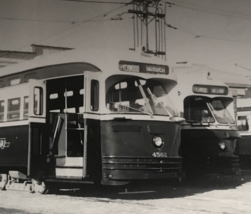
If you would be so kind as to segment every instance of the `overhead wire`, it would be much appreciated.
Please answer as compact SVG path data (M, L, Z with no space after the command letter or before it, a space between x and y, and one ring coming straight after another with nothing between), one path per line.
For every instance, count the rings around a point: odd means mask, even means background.
M97 17L95 17L91 20L89 20L88 22L107 21L115 21L112 19L101 19L105 17L106 17L113 12L118 10L122 8L127 6L130 3L126 3L128 4L124 4L123 6L120 6L108 11L108 12L102 14ZM69 35L63 36L61 38L57 39L57 41L62 40L64 38L68 37L74 33L70 33ZM79 23L74 26L74 27L78 27L85 23L88 21L86 21ZM67 31L72 29L73 28L69 28ZM94 20L97 19L99 20Z
M128 4L128 2L121 2L107 1L97 1L83 0L60 0L63 1L77 2L88 3L97 3L112 4Z
M230 39L226 39L217 37L209 36L206 35L193 33L189 31L179 28L180 27L175 27L169 24L168 25L165 21L165 25L170 28L176 30L183 32L190 35L194 36L194 39L201 39L199 38L213 40L222 41L236 43L247 44L251 44L251 42L239 41Z
M0 20L16 21L20 21L35 22L41 22L56 23L65 23L74 24L78 23L87 22L84 20L72 20L68 21L56 20L50 20L34 19L30 19L18 18L14 18L0 17ZM92 20L88 22L103 21L104 21L104 19L102 20ZM111 19L107 19L108 22L108 20L111 21Z
M197 34L183 29L169 24L168 24L165 19L165 25L169 28L183 32L190 35L194 36L195 39L203 38L206 39L222 41L229 42L238 43L247 44L251 44L251 42L240 41L228 39L221 38L217 37L209 36L201 34ZM172 6L177 4L167 1L165 1L161 0L166 3L164 4L170 4L168 5Z
M106 12L93 17L89 19L88 19L76 24L74 23L70 25L74 25L72 26L71 26L66 29L60 30L50 35L45 37L45 38L40 39L32 43L37 43L52 37L64 32L65 32L76 27L85 23L87 23L93 21L98 21L94 19L96 19L105 17L111 13L128 5L129 3L129 2L121 6L115 8ZM21 48L17 49L17 51L19 51L29 46L30 45L27 45ZM1 55L0 56L1 57L3 57L9 55L9 53Z
M180 1L170 2L171 1L160 0L163 2L167 3L171 6L175 6L192 10L216 15L229 17L231 18L247 20L251 20L251 15L245 15L238 13L234 13L229 11L221 10L220 9L207 7L195 4L188 3ZM218 11L222 13L218 13L215 11ZM190 5L191 6L186 6L186 5ZM208 10L206 9L210 9L210 11Z
M32 19L18 18L2 17L0 17L0 20L15 21L20 21L35 22L48 22L63 23L68 23L77 22L81 22L79 21L68 21L52 20L48 20L36 19Z

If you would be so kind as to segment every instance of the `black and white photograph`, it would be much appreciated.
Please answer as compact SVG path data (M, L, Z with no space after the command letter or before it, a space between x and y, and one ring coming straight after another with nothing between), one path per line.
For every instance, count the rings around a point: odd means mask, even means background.
M0 214L251 214L251 209L251 0L245 0L0 0Z

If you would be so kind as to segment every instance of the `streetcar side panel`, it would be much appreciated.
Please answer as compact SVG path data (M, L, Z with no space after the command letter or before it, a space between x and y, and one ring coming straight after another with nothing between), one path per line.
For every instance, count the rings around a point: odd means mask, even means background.
M240 158L240 163L242 171L247 173L250 174L251 166L251 115L251 107L250 103L251 99L247 98L248 99L238 99L237 102L237 119L238 117L237 123L239 132L242 138L238 139L236 153Z
M11 87L2 88L0 92L1 113L0 126L0 171L12 170L16 170L20 169L24 173L26 173L28 162L28 152L29 132L28 109L28 84L22 85L15 85Z
M14 125L10 127L1 127L0 130L0 139L1 143L0 154L0 170L2 170L2 167L9 167L13 169L21 167L25 167L26 169L28 162L28 147L29 137L28 139L29 133L29 126L27 125Z

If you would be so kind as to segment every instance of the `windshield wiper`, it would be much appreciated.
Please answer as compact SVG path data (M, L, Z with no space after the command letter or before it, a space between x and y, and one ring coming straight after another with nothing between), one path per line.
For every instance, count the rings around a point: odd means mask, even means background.
M139 83L137 84L143 98L145 102L145 104L147 108L151 115L152 118L153 116L153 111L149 103L149 100L148 100L141 84Z
M159 102L156 97L151 91L148 87L147 90L150 96L153 101L155 106L157 106L159 104L164 108L166 112L170 117L171 119L173 116L169 110L164 106L163 102Z

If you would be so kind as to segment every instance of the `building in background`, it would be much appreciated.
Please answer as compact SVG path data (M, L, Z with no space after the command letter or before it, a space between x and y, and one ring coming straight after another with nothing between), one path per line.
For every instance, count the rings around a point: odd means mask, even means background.
M44 55L49 55L58 52L70 50L73 48L59 47L49 46L32 44L31 46L32 48L32 52L24 51L14 51L4 50L0 50L0 68L5 67L9 65L16 64L20 62L29 60L33 59L37 56Z
M190 65L181 65L173 66L172 71L173 72L190 72L194 74L193 75L197 73L200 74L204 73L204 76L207 78L217 79L223 82L228 85L233 95L237 97L238 98L251 98L251 76L249 77L242 75L231 73L224 71L213 69L203 65L199 65L194 64Z

